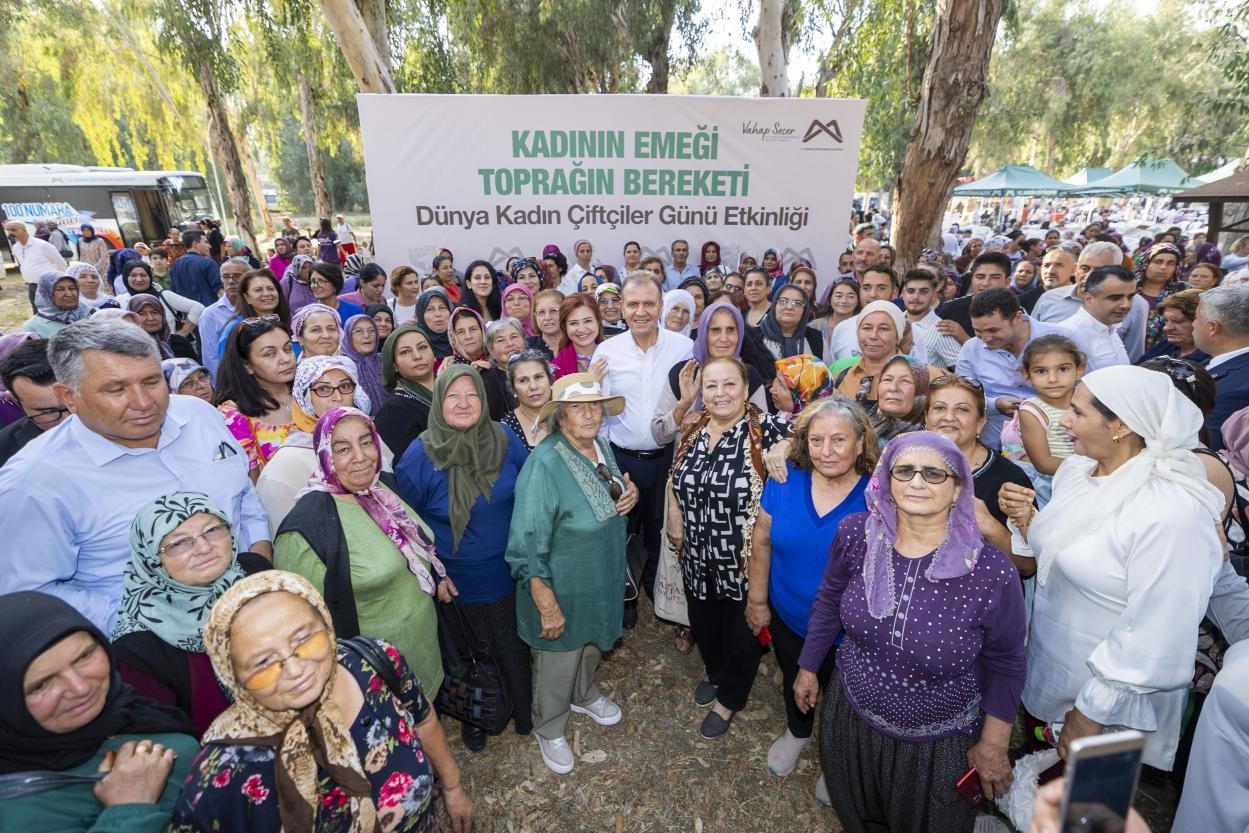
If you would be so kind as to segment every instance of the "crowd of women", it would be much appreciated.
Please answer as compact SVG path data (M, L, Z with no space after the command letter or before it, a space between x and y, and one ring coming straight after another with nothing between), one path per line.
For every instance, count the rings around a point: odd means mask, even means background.
M1190 340L1202 259L1177 283L1185 252L1163 240L1142 254L1138 289L1154 308L1150 362L1081 372L1086 358L1073 340L1053 334L1031 342L1018 367L1037 394L1019 407L1026 470L981 438L991 409L983 383L918 350L889 265L871 265L888 285L877 294L851 266L821 291L811 265L783 263L772 249L729 270L710 241L686 278L628 244L621 269L596 264L589 240L496 267L479 259L459 273L445 251L425 278L410 267L312 258L283 237L266 269L226 260L221 301L208 308L163 289L138 253L123 262L115 313L151 338L170 392L211 402L237 443L269 521L274 553L243 552L229 513L197 490L159 495L132 519L120 606L109 633L54 596L24 590L1 597L0 828L123 830L438 830L440 804L453 831L469 830L474 812L438 714L460 717L463 745L476 752L507 725L535 737L541 760L556 774L573 770L570 718L611 726L628 716L596 684L600 664L636 619L636 593L657 590L629 558L661 520L659 573L682 591L656 608L683 654L697 650L704 674L689 695L708 711L698 730L708 740L725 736L751 696L765 649L779 664L785 726L758 765L788 777L820 725L817 793L848 831L972 831L978 811L954 787L974 767L990 799L1012 784L1012 727L1053 740L1064 757L1072 741L1120 726L1146 733L1145 763L1180 776L1197 721L1195 667L1213 677L1226 645L1244 635L1249 590L1228 561L1237 486L1249 469L1242 443L1216 456L1201 441L1214 386ZM0 342L0 353L103 315L97 268L81 262L41 280L31 334ZM970 283L948 256L926 251L921 259L938 295ZM848 362L825 364L825 346L844 322L857 346ZM636 481L639 462L661 464L659 487ZM1242 410L1222 430L1243 443L1249 416ZM474 679L464 670L483 661L491 673Z

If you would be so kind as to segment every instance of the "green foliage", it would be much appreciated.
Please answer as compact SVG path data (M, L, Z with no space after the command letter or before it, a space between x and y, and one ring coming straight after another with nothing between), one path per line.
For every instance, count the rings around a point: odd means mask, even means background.
M673 80L670 91L675 94L733 96L758 96L760 87L760 72L757 62L745 54L733 48L725 48L708 54Z
M1211 27L1203 19L1203 7L1189 0L1161 6L1145 17L1127 0L1105 3L1089 0L1029 0L1020 4L1017 31L1007 32L991 64L989 96L982 106L968 159L975 172L984 173L1006 163L1026 163L1062 177L1086 165L1122 166L1141 156L1171 158L1191 173L1209 169L1218 157L1237 154L1249 140L1244 106L1192 106L1200 101L1229 102L1233 84L1221 62L1226 59L1234 75L1236 61L1249 62L1242 45L1238 55L1210 46Z
M273 173L280 190L280 201L282 206L303 214L313 214L314 203L307 156L299 125L292 114L284 119L274 157ZM368 206L363 160L346 135L338 134L338 145L334 153L323 157L326 180L332 203L337 210L359 210Z

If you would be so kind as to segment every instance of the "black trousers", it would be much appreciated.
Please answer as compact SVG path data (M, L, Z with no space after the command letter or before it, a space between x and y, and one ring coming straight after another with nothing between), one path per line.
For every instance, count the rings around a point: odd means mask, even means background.
M32 310L32 314L37 314L38 310L35 301L37 293L37 289L38 285L35 283L27 283L28 299Z
M669 445L661 455L647 459L637 457L613 445L616 461L622 472L627 473L639 492L639 499L628 519L629 534L639 534L646 553L646 559L642 566L641 585L650 599L654 600L654 583L658 568L661 537L663 533L663 511L667 478L671 462L672 449Z
M751 633L745 618L745 601L708 599L704 601L693 597L687 590L686 594L689 622L709 681L718 686L717 699L722 705L734 712L742 710L747 703L762 655L762 648L756 636Z
M772 636L772 646L783 677L783 696L789 730L795 738L806 738L812 736L817 708L813 707L805 715L797 708L794 697L793 686L799 669L798 662L805 640L784 623L773 607L769 629ZM834 665L836 649L834 645L816 675L822 692L827 692Z

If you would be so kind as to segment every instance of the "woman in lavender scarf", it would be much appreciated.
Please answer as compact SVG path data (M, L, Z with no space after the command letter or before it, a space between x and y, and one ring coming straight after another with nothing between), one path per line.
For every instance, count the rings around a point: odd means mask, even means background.
M826 692L821 725L821 758L832 806L848 833L887 829L893 833L971 833L977 812L954 788L969 766L977 768L986 798L1003 792L1012 781L1007 749L1025 678L1025 606L1017 571L1007 555L983 541L976 522L969 464L951 441L930 431L899 435L889 443L865 493L868 512L847 516L838 530L821 587L814 601L794 689L796 704L804 712L813 707L819 690L815 675L838 634L845 633L837 655L837 682Z

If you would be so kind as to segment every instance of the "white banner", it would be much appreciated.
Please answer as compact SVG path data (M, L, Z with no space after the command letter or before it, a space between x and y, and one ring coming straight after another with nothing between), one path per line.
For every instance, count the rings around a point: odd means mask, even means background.
M743 252L761 261L764 249L776 248L787 268L797 257L811 262L824 283L831 278L846 240L865 105L862 100L696 97L657 95L404 95L360 95L358 99L371 215L378 261L388 269L405 262L427 273L439 248L450 248L460 269L480 257L502 268L511 256L539 256L545 245L555 243L573 265L573 242L584 237L595 246L594 262L621 267L625 242L638 241L644 256L655 253L670 265L669 245L676 239L687 239L695 267L704 241L718 241L723 263L735 269Z

